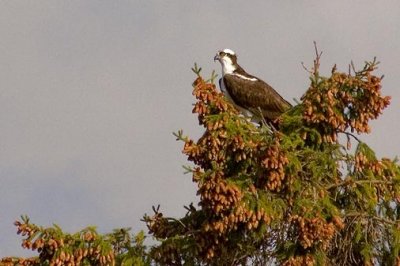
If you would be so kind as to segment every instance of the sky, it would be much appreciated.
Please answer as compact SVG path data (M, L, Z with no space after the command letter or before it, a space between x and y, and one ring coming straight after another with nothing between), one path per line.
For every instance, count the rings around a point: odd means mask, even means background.
M392 103L378 120L372 123L372 134L360 136L381 156L394 157L400 154L399 92L400 78L400 1L341 0L335 1L300 0L296 1L112 1L97 0L77 1L10 1L2 0L0 6L0 257L15 255L34 255L20 248L21 237L17 236L13 221L26 213L36 225L51 226L54 222L68 232L74 232L90 225L96 225L100 232L105 233L119 227L132 227L133 233L146 228L140 220L145 213L152 214L151 207L159 204L166 216L179 217L185 213L183 206L197 201L196 188L189 175L185 175L182 166L189 164L181 153L182 143L176 141L172 133L183 128L185 134L197 139L203 132L191 110L194 102L191 85L196 76L189 70L195 62L203 68L203 75L208 78L214 69L220 74L220 65L212 60L218 49L231 48L238 54L238 63L250 73L266 81L292 103L304 93L309 84L309 78L301 63L311 67L314 55L313 40L322 52L321 73L328 75L335 62L339 70L347 71L350 61L361 69L364 61L372 60L376 56L381 63L378 73L386 75L383 81L383 94L392 96Z

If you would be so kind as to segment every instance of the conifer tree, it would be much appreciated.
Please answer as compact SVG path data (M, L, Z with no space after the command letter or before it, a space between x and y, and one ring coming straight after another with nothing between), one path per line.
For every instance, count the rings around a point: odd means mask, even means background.
M175 134L178 140L183 141L183 152L194 165L186 168L198 188L199 204L186 206L187 212L183 218L168 218L157 208L153 207L153 214L142 217L149 230L149 236L159 241L150 247L145 247L143 241L145 237L143 233L131 237L128 229L119 229L110 234L100 235L91 227L74 234L65 234L59 227L44 228L31 224L27 217L15 223L24 238L22 247L38 251L39 256L31 259L4 258L1 265L267 265L400 265L400 167L396 160L378 158L373 150L361 140L360 135L370 132L369 121L377 118L389 104L390 98L381 94L381 78L374 74L379 63L374 59L357 72L352 64L347 72L338 72L335 66L328 77L319 74L320 54L316 48L316 58L310 73L310 86L297 105L279 118L279 129L271 127L266 123L255 125L239 113L216 88L214 73L208 81L202 77L201 70L196 65L193 69L196 76L193 86L193 94L196 99L193 110L204 130L202 137L196 140L184 135L182 130Z
M161 240L161 244L151 249L152 257L161 264L172 265L191 264L224 265L264 265L271 263L282 265L391 265L400 263L399 251L400 245L399 195L400 169L396 161L385 158L379 159L371 148L352 132L359 134L370 132L369 121L376 119L390 102L390 97L381 96L381 78L373 74L377 67L376 59L366 63L363 69L357 72L352 65L348 73L338 72L335 66L328 78L319 74L320 54L316 49L316 58L310 74L311 83L300 103L281 117L279 131L266 125L258 126L239 115L237 110L215 88L213 75L210 81L205 81L200 74L200 69L193 69L197 76L193 93L197 100L193 110L198 116L200 125L206 129L204 135L196 141L178 132L177 137L184 142L183 152L195 165L190 169L200 197L199 208L190 207L185 217L178 220L170 220L157 210L153 216L145 219L152 235Z

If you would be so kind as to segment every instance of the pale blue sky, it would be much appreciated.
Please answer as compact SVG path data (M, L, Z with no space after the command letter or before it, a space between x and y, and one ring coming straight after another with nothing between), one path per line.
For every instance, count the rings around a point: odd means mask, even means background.
M181 152L182 143L176 142L171 132L182 129L191 136L199 136L203 130L197 126L197 118L191 114L192 104L191 86L194 76L190 70L195 61L203 67L206 77L214 69L220 72L220 64L212 62L216 50L230 48L237 52L239 62L245 69L268 82L293 103L293 98L300 98L308 86L308 75L301 66L301 61L310 66L314 57L313 40L317 41L319 48L323 51L322 69L327 75L335 62L339 69L346 70L351 59L358 65L377 56L381 63L380 73L385 73L383 93L393 97L392 103L380 120L373 124L372 135L363 138L381 155L393 157L400 152L399 93L400 53L400 1L394 1L166 1L32 1L0 1L0 256L25 254L20 247L20 237L16 235L12 222L22 214L28 214L34 222L43 225L59 224L71 233L88 225L97 225L101 232L108 232L114 228L130 226L136 231L145 227L139 220L145 212L151 213L151 206L160 204L167 215L175 216L184 214L182 206L196 200L196 188L189 175L183 175L182 165L187 163Z

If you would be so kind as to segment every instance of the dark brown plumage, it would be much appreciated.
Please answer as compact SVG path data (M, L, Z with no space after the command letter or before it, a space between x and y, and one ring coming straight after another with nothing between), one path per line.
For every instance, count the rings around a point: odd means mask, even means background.
M291 107L291 104L275 91L272 87L262 80L252 81L250 89L245 89L247 80L242 79L234 75L226 74L223 78L226 89L230 95L235 104L256 114L261 110L264 117L268 120L274 120Z
M275 90L268 84L262 80L245 72L244 69L237 64L237 57L234 52L228 49L225 49L217 54L214 59L219 61L222 66L223 77L220 81L220 85L221 89L230 100L242 111L248 111L254 119L254 116L259 117L261 110L262 115L267 121L271 122L275 120L284 112L291 108L293 106L287 101ZM250 114L243 113L248 116Z

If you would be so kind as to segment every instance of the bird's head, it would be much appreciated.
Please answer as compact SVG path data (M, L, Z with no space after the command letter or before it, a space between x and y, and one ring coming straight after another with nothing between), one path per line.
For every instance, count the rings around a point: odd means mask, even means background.
M218 51L214 58L214 61L218 61L217 60L221 63L222 69L223 74L229 74L233 73L233 71L237 69L237 57L234 51L233 51L229 49L223 49L225 50Z

